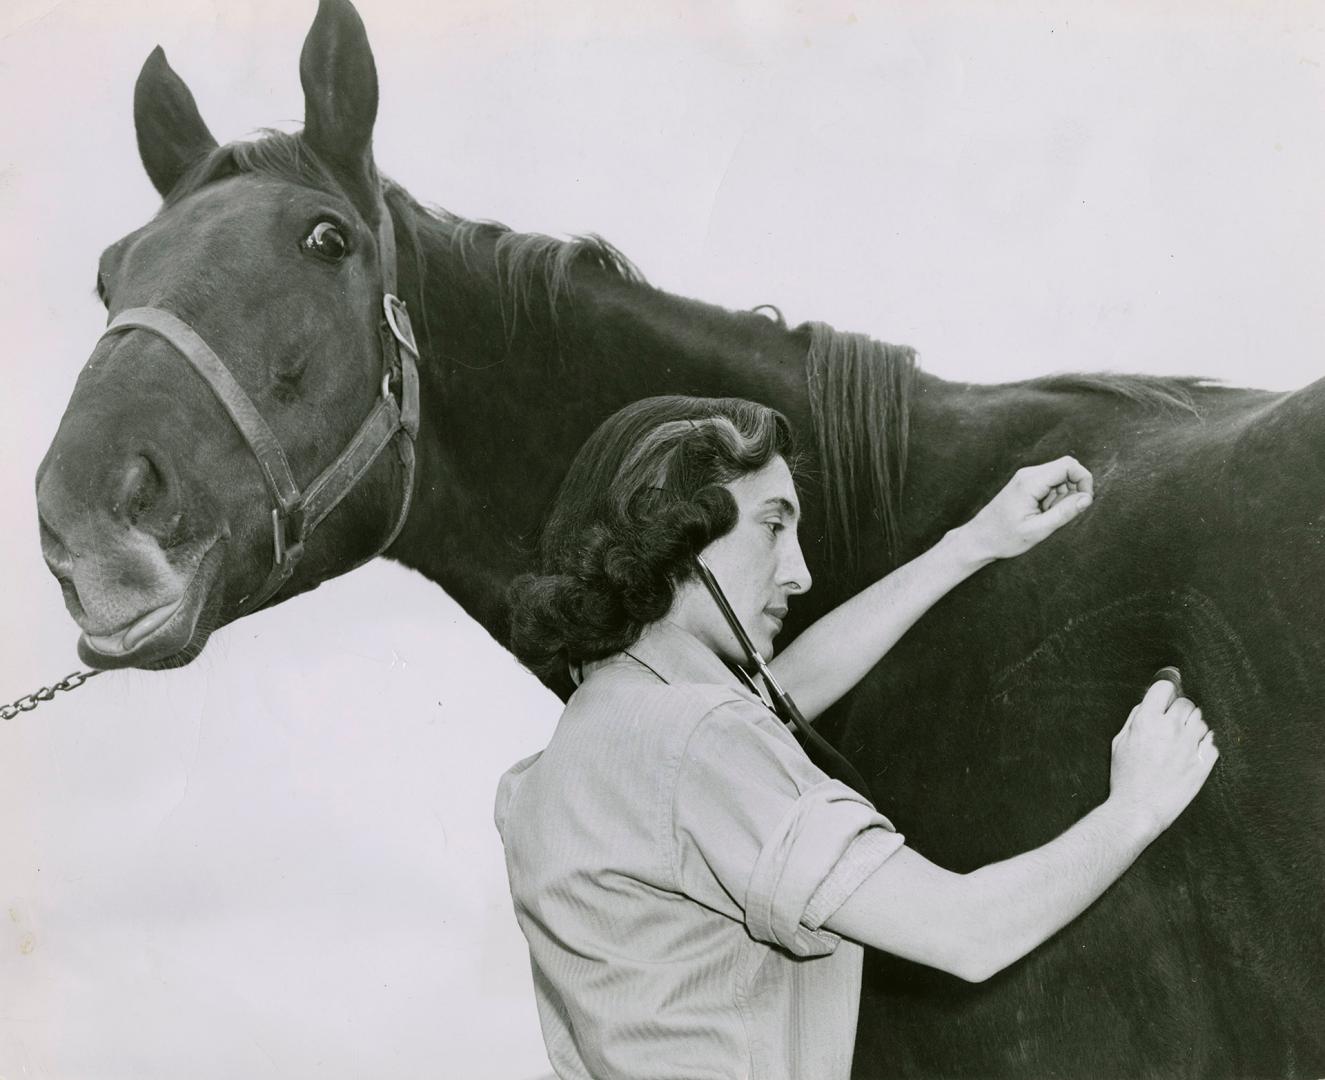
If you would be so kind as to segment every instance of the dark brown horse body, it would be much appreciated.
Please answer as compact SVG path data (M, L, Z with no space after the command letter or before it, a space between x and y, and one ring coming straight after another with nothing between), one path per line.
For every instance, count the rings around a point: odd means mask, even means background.
M1146 379L1065 378L1002 386L956 385L914 372L908 352L810 326L791 331L761 315L732 313L652 290L603 242L562 243L427 212L388 184L402 291L420 339L422 415L413 511L388 555L436 580L501 641L505 585L529 565L530 542L573 453L598 422L626 402L660 392L747 396L779 407L819 452L805 492L807 553L817 583L792 631L969 517L1018 466L1072 452L1096 473L1097 504L1083 521L1020 559L987 569L942 602L824 724L919 851L956 871L1043 844L1106 795L1109 741L1156 666L1178 663L1220 740L1222 762L1197 802L1100 903L1032 957L978 987L878 955L869 959L856 1059L857 1075L1314 1076L1325 1072L1321 883L1325 876L1325 794L1319 702L1325 678L1325 524L1321 516L1325 383L1286 395ZM159 52L145 66L135 101L141 154L167 204L154 220L107 250L100 273L108 309L161 306L192 322L264 414L303 484L339 453L379 391L377 177L370 150L377 86L361 24L345 3L323 2L301 62L307 105L305 134L218 149ZM189 661L214 629L235 617L271 565L270 505L251 452L215 399L164 341L136 331L103 340L93 353L37 480L45 553L83 630L85 658L102 666L169 666ZM344 571L380 544L399 499L400 466L384 457L326 521L279 601Z

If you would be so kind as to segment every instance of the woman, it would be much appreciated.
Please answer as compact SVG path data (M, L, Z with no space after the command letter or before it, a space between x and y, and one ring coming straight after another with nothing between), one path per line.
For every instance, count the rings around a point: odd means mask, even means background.
M587 441L567 474L543 537L541 574L520 578L512 588L512 644L518 656L540 673L570 667L579 683L546 750L517 764L501 779L496 808L518 921L529 942L537 1002L551 1063L562 1078L703 1077L846 1078L850 1073L864 944L979 981L1024 955L1085 909L1188 804L1218 756L1198 709L1157 682L1114 738L1110 798L1058 838L1033 852L960 876L916 854L868 800L819 770L737 669L747 661L737 637L693 568L702 555L760 654L770 657L790 600L811 586L796 534L799 517L789 427L774 410L741 400L668 397L643 400L614 415ZM1071 458L1024 470L973 520L812 626L770 665L811 720L847 691L938 598L987 563L1025 551L1084 511L1090 501L1091 475Z

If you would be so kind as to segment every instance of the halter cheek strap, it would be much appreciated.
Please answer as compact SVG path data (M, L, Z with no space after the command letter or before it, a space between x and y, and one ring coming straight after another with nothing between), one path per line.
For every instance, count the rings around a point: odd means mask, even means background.
M241 616L263 605L291 578L304 550L305 542L319 524L341 502L394 440L405 477L399 511L388 535L369 559L388 549L402 530L412 502L415 467L414 443L419 429L418 351L405 303L396 295L396 253L392 219L383 201L379 205L378 251L383 281L383 316L379 328L383 372L379 399L341 454L301 492L280 443L252 401L208 343L182 319L159 307L126 308L109 323L102 338L134 329L145 329L168 342L207 384L245 440L258 463L266 487L272 499L273 564L262 586L242 602Z

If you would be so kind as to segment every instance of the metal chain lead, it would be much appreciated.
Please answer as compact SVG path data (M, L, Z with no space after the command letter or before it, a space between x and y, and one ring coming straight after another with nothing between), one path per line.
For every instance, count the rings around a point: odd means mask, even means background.
M56 691L69 691L77 688L91 678L102 673L99 669L90 671L77 671L56 682L51 687L43 687L20 698L12 704L0 706L0 719L11 720L22 712L31 712L42 702L54 699Z

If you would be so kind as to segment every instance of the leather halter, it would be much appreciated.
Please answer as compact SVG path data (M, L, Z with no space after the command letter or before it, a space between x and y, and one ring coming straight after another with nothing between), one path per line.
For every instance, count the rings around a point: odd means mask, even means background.
M381 554L395 541L407 518L412 500L415 469L414 443L419 427L418 351L405 303L396 294L396 251L393 223L384 200L379 198L378 252L383 286L382 319L379 325L382 371L380 398L341 454L301 491L278 440L251 400L220 359L197 332L177 315L158 307L137 307L124 310L109 323L101 338L135 329L144 329L164 339L184 357L217 397L257 460L272 500L273 564L261 588L241 600L241 616L263 605L290 579L314 530L354 487L393 440L405 474L398 515L388 535L369 559Z

